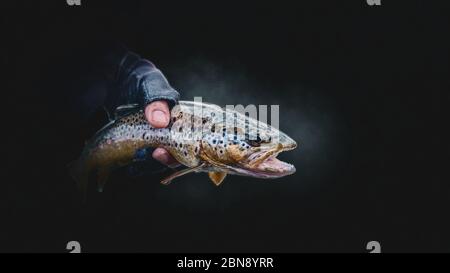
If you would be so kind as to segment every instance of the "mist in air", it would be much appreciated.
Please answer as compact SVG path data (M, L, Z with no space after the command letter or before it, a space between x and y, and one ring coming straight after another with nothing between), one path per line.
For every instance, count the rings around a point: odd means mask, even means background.
M280 154L279 158L294 164L297 169L296 177L308 177L316 179L322 174L334 170L339 151L335 150L339 117L339 113L333 106L332 102L319 90L312 87L306 87L300 82L283 83L283 91L275 84L265 80L261 82L252 72L238 66L231 67L218 64L203 58L194 58L168 69L167 76L172 85L180 92L182 100L194 100L194 97L202 97L202 101L215 104L221 106L242 104L244 106L251 104L258 106L263 105L268 105L268 114L267 118L269 125L271 120L270 111L270 105L279 105L279 129L295 140L300 145L295 150ZM304 179L303 184L308 184L308 180ZM266 76L270 79L270 69Z

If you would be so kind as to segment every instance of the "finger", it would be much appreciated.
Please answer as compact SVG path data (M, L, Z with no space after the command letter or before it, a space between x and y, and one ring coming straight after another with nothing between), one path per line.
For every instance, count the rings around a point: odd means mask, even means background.
M172 155L166 150L162 148L158 148L156 149L155 149L152 155L155 160L157 160L163 164L168 166L172 168L174 168L180 165Z
M156 128L163 128L168 126L170 119L170 113L168 105L166 101L157 101L150 103L145 109L145 114L146 118L150 124L151 125Z

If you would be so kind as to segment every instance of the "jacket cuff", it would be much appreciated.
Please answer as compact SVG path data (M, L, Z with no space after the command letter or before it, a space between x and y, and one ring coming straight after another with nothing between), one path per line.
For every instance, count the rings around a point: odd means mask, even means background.
M153 66L151 70L146 73L142 78L140 82L140 104L144 106L144 107L151 103L155 101L162 100L166 100L169 106L169 109L176 105L179 99L179 93L173 88L170 85L160 70Z
M163 74L160 70L156 68L154 64L147 60L142 58L138 55L128 51L120 64L118 79L119 84L124 92L122 93L126 96L123 100L133 103L137 103L141 106L144 107L153 102L159 100L164 100L168 102L170 108L177 104L179 97L179 93L173 88L172 88Z

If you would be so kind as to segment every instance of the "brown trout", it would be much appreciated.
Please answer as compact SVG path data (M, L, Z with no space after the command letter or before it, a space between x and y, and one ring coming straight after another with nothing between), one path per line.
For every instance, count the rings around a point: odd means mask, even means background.
M223 109L217 105L188 101L181 101L171 111L171 121L167 128L157 129L152 127L147 121L142 110L131 111L118 117L100 130L94 136L86 145L80 157L69 166L72 177L77 181L81 189L85 191L91 174L96 174L98 188L101 192L110 173L116 168L132 163L136 152L141 149L151 147L163 147L177 160L187 168L177 172L162 180L161 183L168 184L175 178L191 172L208 172L210 178L216 185L220 185L227 174L231 174L263 178L276 178L295 173L295 167L276 158L280 152L291 150L297 147L296 142L285 134L271 126L233 110Z

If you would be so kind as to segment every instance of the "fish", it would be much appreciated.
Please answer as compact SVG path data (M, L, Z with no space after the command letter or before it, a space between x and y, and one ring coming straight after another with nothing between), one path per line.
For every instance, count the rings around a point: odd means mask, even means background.
M160 147L164 148L180 163L186 167L161 180L161 184L168 185L175 178L191 173L206 172L213 183L218 186L222 183L228 174L246 176L266 179L283 177L295 173L295 166L276 158L279 153L295 149L298 145L292 138L270 125L231 109L224 109L217 105L198 101L180 101L171 111L171 119L167 128L154 128L147 121L143 110L136 105L126 105L117 108L114 119L97 132L86 144L79 158L69 165L70 173L82 191L86 191L89 179L95 175L97 182L98 191L102 192L111 173L116 169L133 163L136 152L142 149Z

